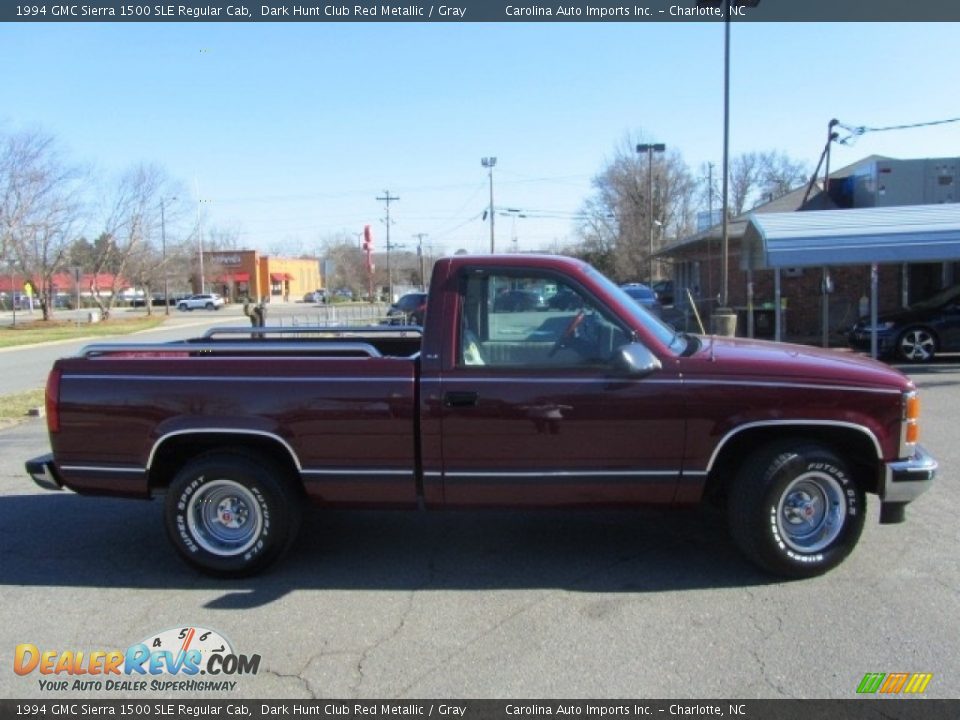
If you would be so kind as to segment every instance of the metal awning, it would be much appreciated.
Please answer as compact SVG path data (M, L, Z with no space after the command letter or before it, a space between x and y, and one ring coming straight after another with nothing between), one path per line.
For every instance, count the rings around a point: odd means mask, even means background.
M825 266L884 263L934 262L960 259L960 203L948 204L890 207L882 208L755 214L751 215L744 237L741 265L743 269Z

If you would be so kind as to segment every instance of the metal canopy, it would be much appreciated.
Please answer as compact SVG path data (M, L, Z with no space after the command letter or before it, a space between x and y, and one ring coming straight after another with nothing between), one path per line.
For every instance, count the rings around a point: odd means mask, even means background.
M743 269L824 266L947 261L960 259L960 203L948 204L890 207L882 208L751 214L744 237L741 264Z

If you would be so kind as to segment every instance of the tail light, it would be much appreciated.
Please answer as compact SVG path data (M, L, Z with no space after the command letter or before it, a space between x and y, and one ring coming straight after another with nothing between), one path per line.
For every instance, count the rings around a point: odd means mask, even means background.
M57 433L60 429L60 390L61 370L57 369L53 369L48 376L45 392L45 405L48 429L50 433Z

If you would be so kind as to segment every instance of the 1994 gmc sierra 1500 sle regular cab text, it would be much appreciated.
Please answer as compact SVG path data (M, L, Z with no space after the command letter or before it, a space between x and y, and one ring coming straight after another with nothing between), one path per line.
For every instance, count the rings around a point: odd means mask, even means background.
M67 487L82 494L164 498L166 531L177 550L195 568L221 576L249 575L273 563L294 541L305 504L384 508L621 507L640 504L683 505L709 501L725 509L735 543L754 563L775 574L802 578L822 573L841 563L858 541L865 519L865 494L880 496L882 522L902 522L905 506L932 485L937 463L918 446L919 402L914 384L894 368L850 354L793 345L680 334L643 310L613 283L581 261L555 256L455 256L435 263L423 330L411 328L219 328L198 339L172 343L96 345L55 363L47 384L47 414L52 454L28 461L26 470L45 488ZM536 308L504 310L499 294L533 290L545 299Z

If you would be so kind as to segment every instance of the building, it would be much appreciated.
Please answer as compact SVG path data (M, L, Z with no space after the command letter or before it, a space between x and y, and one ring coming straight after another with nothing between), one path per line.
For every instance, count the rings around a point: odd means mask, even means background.
M822 181L796 190L728 221L728 302L738 313L738 335L749 335L747 306L753 307L753 335L759 337L772 337L775 290L774 270L747 270L742 251L743 238L751 215L948 203L960 202L960 158L900 160L875 155L830 173L829 188L825 191ZM783 338L802 341L822 340L825 336L835 342L842 342L842 334L865 312L870 290L870 267L867 260L861 265L826 268L787 268L780 271ZM673 263L676 303L691 293L702 316L709 316L716 307L721 284L721 225L716 225L665 248L660 257ZM882 264L879 268L879 311L891 311L921 300L960 280L960 262L949 261L939 262Z
M252 300L263 299L276 302L299 300L308 292L322 288L319 260L312 258L288 258L276 256L261 255L255 250L238 250L234 251L214 251L204 252L204 271L205 285L208 290L219 293L231 302L241 302L248 297Z

